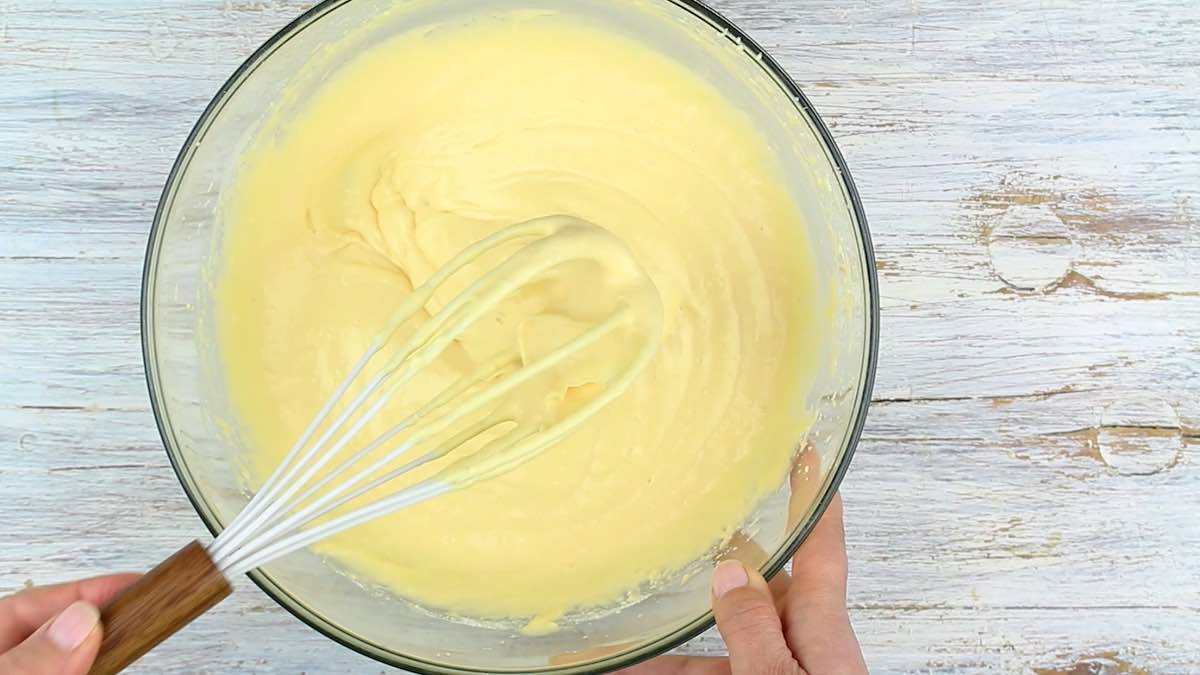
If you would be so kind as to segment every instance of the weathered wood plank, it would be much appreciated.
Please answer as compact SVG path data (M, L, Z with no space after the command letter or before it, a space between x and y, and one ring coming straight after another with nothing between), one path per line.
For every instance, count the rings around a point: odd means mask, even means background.
M1095 4L1037 1L894 3L726 0L714 3L760 40L800 82L832 127L863 192L878 251L884 308L884 334L876 404L845 490L852 565L851 605L869 661L878 672L1200 673L1199 519L1194 515L1200 469L1200 101L1200 4L1155 0ZM200 109L241 58L310 3L262 0L0 2L0 444L0 589L150 563L203 531L170 472L149 413L142 379L136 308L145 235L165 173ZM254 589L246 588L147 659L140 672L374 672L381 669L303 627ZM719 638L709 633L685 648L696 653L719 652Z

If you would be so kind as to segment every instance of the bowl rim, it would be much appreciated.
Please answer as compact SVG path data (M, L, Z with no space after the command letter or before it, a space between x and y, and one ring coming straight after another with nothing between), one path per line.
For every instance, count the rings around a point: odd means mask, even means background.
M866 344L855 416L846 435L839 462L831 472L816 505L807 521L793 532L761 570L768 580L780 571L810 533L830 503L846 473L861 436L873 390L878 357L880 309L877 269L865 211L851 173L832 135L810 101L783 68L765 49L727 18L701 0L661 0L691 13L756 58L768 75L788 94L814 132L835 167L858 231L866 288ZM157 204L147 242L140 293L140 323L144 373L155 422L174 473L202 522L214 537L220 532L220 524L192 478L176 444L158 381L154 339L152 293L165 218L173 202L176 187L202 137L234 91L266 59L292 37L328 13L354 0L323 0L284 25L246 57L218 89L190 131L171 168ZM312 610L258 568L246 574L262 591L295 617L333 641L375 661L427 675L453 675L512 671L454 667L394 652L350 633ZM682 627L629 651L612 654L589 662L519 671L562 674L600 673L625 668L679 646L715 625L710 609Z

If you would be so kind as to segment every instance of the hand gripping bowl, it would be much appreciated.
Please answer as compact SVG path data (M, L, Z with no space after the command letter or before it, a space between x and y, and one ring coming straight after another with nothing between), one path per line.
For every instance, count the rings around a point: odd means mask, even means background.
M874 376L878 336L878 301L876 275L864 213L847 169L829 133L799 89L770 57L722 16L693 0L643 0L639 2L532 0L326 0L277 33L243 63L207 107L178 156L159 204L148 245L142 291L142 337L147 378L153 407L166 449L185 491L210 531L219 532L250 500L244 476L236 470L238 447L215 353L211 271L221 255L222 221L219 207L237 170L238 154L269 109L296 104L280 94L323 44L350 39L361 42L345 52L366 49L386 37L480 11L553 9L651 46L700 74L748 114L771 143L807 223L819 281L836 300L825 317L833 334L818 362L824 364L808 399L818 413L814 427L796 442L798 463L811 472L801 489L785 478L747 519L746 535L697 561L634 605L577 619L548 635L523 635L517 627L469 622L421 609L382 589L337 571L318 555L302 550L250 573L252 579L290 612L331 638L382 663L427 673L516 672L586 673L612 670L673 648L711 626L707 571L718 558L735 557L769 575L781 569L824 510L847 467L863 423ZM325 59L319 68L337 68L337 59Z

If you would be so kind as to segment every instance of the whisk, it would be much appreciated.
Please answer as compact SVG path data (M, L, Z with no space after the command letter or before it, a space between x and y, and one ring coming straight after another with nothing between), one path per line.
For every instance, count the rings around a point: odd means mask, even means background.
M279 557L366 522L510 471L569 434L627 389L658 349L663 313L658 292L622 242L598 226L568 216L545 216L507 227L463 249L407 296L255 495L227 527L208 546L193 540L100 609L105 633L92 675L116 673L233 592L229 580ZM476 366L433 397L355 450L354 442L396 394L434 362L477 321L531 285L543 282L550 271L575 262L594 263L570 271L598 275L594 285L612 293L611 306L572 339L533 355L516 345ZM538 385L538 377L565 366L605 338L621 344L621 363L607 364L611 377L584 403L561 411L521 410L503 403L517 388ZM517 249L426 318L418 318L449 279L489 253L496 256L511 247ZM397 478L443 457L448 461L429 477L401 486L392 485ZM455 459L448 455L473 443L479 448Z

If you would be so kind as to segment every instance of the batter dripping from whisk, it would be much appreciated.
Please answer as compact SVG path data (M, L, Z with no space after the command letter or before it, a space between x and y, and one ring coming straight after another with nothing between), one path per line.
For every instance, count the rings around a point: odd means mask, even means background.
M546 14L399 37L348 63L305 107L249 149L228 214L225 267L220 273L216 311L222 360L238 419L255 448L251 466L261 480L271 470L403 298L464 247L513 223L562 212L597 224L621 238L657 287L665 310L658 354L629 390L570 436L512 472L357 528L317 545L349 568L425 605L479 617L552 618L566 610L615 604L721 542L784 476L794 447L809 425L804 406L820 324L806 312L816 292L801 216L789 198L766 142L738 110L709 85L665 57L614 36ZM568 267L506 304L493 320L473 330L402 397L401 405L427 400L472 367L506 347L535 352L569 340L585 322L610 310L613 300L591 284L596 276ZM602 389L619 343L607 343L578 364L546 400L516 402L568 409ZM443 303L463 288L450 283L431 303ZM441 469L440 463L414 473L414 481Z

